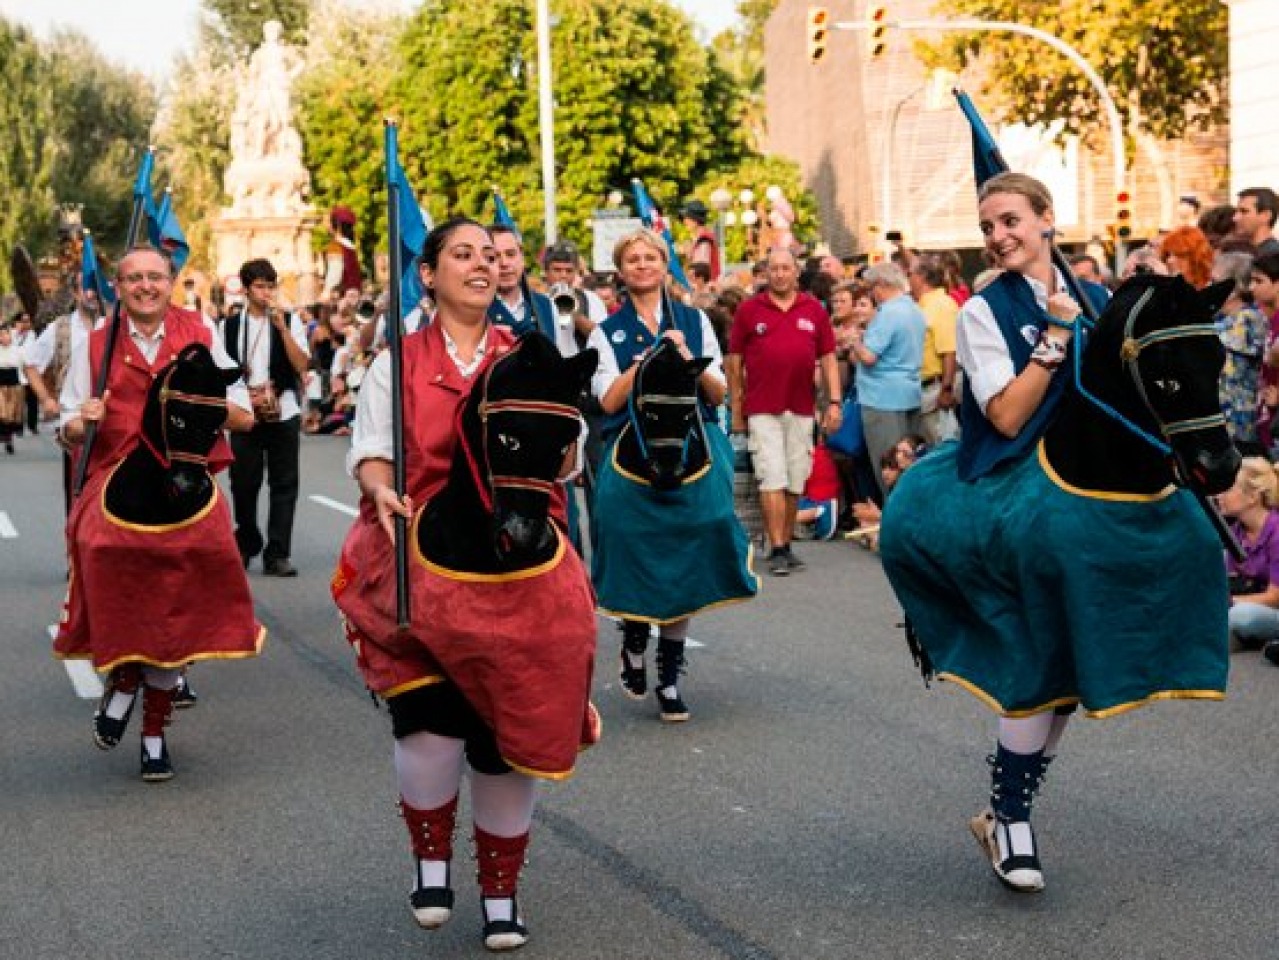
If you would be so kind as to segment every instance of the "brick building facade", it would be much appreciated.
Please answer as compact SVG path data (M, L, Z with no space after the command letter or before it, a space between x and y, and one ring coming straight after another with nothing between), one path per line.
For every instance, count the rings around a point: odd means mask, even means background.
M930 90L931 79L912 52L913 43L927 34L889 30L886 54L871 61L866 55L864 33L831 30L826 58L818 65L808 63L806 41L807 0L781 0L766 26L767 150L795 159L819 204L825 238L837 254L863 253L873 248L887 230L903 230L908 245L926 250L979 247L968 126L949 93ZM1104 236L1114 208L1113 163L1106 143L1097 152L1077 143L1060 150L1026 129L995 129L1012 168L1042 175L1053 187L1065 243L1081 243ZM1144 143L1128 166L1128 184L1134 194L1134 216L1139 237L1172 224L1178 196L1195 194L1205 206L1229 201L1227 133L1222 131L1173 143ZM933 0L893 0L889 5L891 19L926 19L932 16ZM869 0L832 0L826 4L834 21L864 19ZM966 76L964 85L974 93L978 84Z

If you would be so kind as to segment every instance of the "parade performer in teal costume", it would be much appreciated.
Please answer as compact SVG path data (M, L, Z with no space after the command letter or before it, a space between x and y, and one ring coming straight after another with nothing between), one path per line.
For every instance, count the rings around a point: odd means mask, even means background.
M1228 486L1238 463L1215 398L1223 352L1209 335L1219 289L1199 293L1178 278L1140 277L1117 291L1080 358L1079 385L1073 381L1080 311L1050 259L1054 214L1047 188L1029 176L1005 172L986 181L979 191L980 222L988 251L1004 273L963 307L958 328L958 354L966 376L961 439L922 459L903 477L885 509L880 544L886 572L908 616L926 669L971 691L1001 715L992 769L991 805L969 823L999 879L1015 891L1039 891L1045 884L1030 819L1032 802L1072 712L1080 705L1091 716L1107 717L1158 699L1222 699L1227 674L1226 589L1218 540L1191 492L1175 486L1169 453L1181 460L1206 494Z
M678 690L690 617L702 610L754 596L759 583L750 569L750 545L732 509L733 455L713 413L726 393L721 353L706 315L664 294L669 256L661 235L644 228L622 238L614 249L614 262L629 293L629 301L602 326L621 374L603 397L605 450L598 476L592 520L592 574L601 611L622 618L621 682L624 693L637 700L647 696L645 656L651 624L659 626L656 695L662 720L669 722L687 721L690 713ZM655 383L658 369L682 362L687 376L686 397L677 396L669 386L657 391L636 389L643 358L652 351ZM643 456L647 427L673 414L685 417L681 435L665 440L674 457L654 473L642 464L664 459L657 449ZM660 353L655 348L662 339L670 342Z

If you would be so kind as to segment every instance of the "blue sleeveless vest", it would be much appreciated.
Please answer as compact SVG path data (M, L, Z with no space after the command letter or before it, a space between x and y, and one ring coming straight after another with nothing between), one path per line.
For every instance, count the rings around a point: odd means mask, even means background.
M490 321L508 328L518 337L522 336L535 329L539 331L555 343L556 337L554 307L547 296L530 290L531 301L525 300L525 317L516 317L499 296L495 298L488 311Z
M961 434L958 455L958 469L960 480L973 481L987 475L1000 465L1023 456L1035 446L1053 419L1070 380L1073 363L1073 339L1063 365L1054 376L1039 407L1015 438L1006 438L989 422L969 390L964 392L960 410ZM1019 375L1029 362L1034 345L1022 331L1033 331L1033 341L1047 327L1049 314L1040 307L1028 282L1018 273L1006 272L977 294L989 305L1009 350L1015 373Z
M652 347L657 339L639 317L632 303L629 299L600 326L615 356L619 373L624 373L637 362L641 354ZM666 301L672 306L673 318L663 317L661 331L673 327L683 333L687 348L694 357L704 356L701 320L700 312L671 298ZM624 407L616 413L608 416L601 423L602 436L610 440L627 421L627 411ZM714 409L703 403L702 408L703 419L708 423L717 423Z

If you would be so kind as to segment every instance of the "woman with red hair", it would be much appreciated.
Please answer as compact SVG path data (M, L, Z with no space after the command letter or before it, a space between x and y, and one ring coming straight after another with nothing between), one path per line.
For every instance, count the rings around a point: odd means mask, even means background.
M1214 252L1204 233L1197 227L1185 226L1172 229L1160 242L1160 256L1172 274L1181 276L1196 289L1203 289L1210 282Z

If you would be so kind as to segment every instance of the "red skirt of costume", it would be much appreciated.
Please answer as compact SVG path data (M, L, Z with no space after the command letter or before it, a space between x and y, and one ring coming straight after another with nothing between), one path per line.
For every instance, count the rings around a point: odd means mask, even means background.
M114 471L101 471L91 479L73 507L67 527L71 573L66 604L54 648L55 656L66 659L89 659L103 672L127 661L172 669L197 660L246 658L257 655L265 638L265 629L255 619L248 583L234 538L230 513L217 485L207 505L188 521L164 525L137 525L109 515L105 503L105 489Z
M442 680L452 681L493 732L504 762L524 773L549 780L570 777L579 750L599 740L600 720L589 699L596 638L594 598L584 566L557 526L558 547L553 558L539 566L508 574L473 574L446 570L427 561L417 549L417 517L410 531L411 628L399 632L396 622L394 551L366 502L344 545L331 586L366 683L374 692L387 697Z

